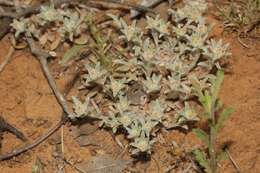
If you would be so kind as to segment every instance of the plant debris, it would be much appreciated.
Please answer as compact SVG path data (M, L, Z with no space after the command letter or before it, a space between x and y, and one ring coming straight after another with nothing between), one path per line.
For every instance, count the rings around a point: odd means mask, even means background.
M97 155L99 156L92 157L91 160L88 161L84 163L81 163L77 165L76 166L85 172L92 173L122 173L122 172L127 166L127 165L131 163L131 161L122 160L118 159L114 159L111 157L107 155Z

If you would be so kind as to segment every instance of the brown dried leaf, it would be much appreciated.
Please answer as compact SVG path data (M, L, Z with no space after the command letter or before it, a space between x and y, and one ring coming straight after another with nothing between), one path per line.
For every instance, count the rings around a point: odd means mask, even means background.
M76 138L83 135L89 135L95 132L96 132L99 127L96 125L88 123L85 123L79 126L73 126L70 128L72 133L73 137Z
M87 35L83 34L80 36L80 37L75 39L74 42L75 43L79 45L83 45L87 44L87 43L89 39Z
M13 37L15 36L11 36L11 42L12 46L16 49L25 49L23 48L27 47L27 42L23 41L21 42L17 42L15 38Z
M78 145L79 143L80 147L84 147L92 145L93 146L98 146L100 145L100 141L95 138L97 137L93 136L90 136L92 135L88 136L84 135L77 138Z
M53 42L54 42L58 34L54 32L48 32L48 38L47 36L48 41Z
M61 37L58 35L57 34L55 40L51 43L50 48L50 50L55 50L59 45L61 41Z
M48 33L47 32L45 33L39 38L39 42L41 46L45 46L48 40Z
M117 159L113 159L111 156L107 155L99 155L92 158L92 159L87 162L83 162L83 163L77 165L78 167L86 172L91 173L122 173L122 172L127 166L127 165L131 163L132 161L123 160Z

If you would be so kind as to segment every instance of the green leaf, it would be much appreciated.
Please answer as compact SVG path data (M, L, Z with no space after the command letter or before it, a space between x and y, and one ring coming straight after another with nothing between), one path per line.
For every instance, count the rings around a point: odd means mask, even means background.
M193 151L193 153L195 156L196 161L204 168L207 170L210 170L210 167L209 160L207 160L206 154L200 150L198 149L197 149Z
M216 126L216 130L218 131L223 127L224 123L230 116L234 111L234 109L230 107L225 109L220 113Z
M204 112L206 113L201 115L203 115L208 119L210 119L210 115L209 117L211 110L210 112L211 108L211 96L210 96L208 91L205 91L203 94L202 88L201 88L199 80L195 77L192 77L191 80L193 88L193 89L198 97L199 99L199 101L202 105L206 112Z
M212 100L215 102L216 102L220 89L222 83L224 78L224 72L223 70L219 70L217 73L216 78L212 84L214 85L211 87Z
M208 147L209 147L209 136L206 132L201 129L195 128L197 129L193 129L193 131L200 140L203 141L204 144Z
M61 59L60 63L62 66L66 65L67 62L73 58L79 53L82 48L86 47L86 45L73 45L73 47L71 47L71 48L67 50L63 56L62 61Z
M212 97L206 89L204 96L204 99L203 104L204 108L208 114L209 116L211 113L211 109L213 105L211 105L212 103ZM212 117L207 117L209 119Z

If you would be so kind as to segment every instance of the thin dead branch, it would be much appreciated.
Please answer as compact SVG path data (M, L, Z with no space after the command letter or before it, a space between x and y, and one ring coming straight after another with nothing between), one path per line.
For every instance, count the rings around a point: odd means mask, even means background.
M135 5L128 3L125 2L123 3L119 1L115 0L94 0L96 1L90 0L86 0L90 2L99 4L100 3L105 3L109 4L110 3L119 5L123 8L128 9L133 9L140 12L150 12L154 13L149 7L142 5Z
M62 113L61 119L57 124L50 129L43 135L32 143L24 146L24 147L17 149L16 149L9 153L0 156L0 161L9 159L13 157L23 153L37 146L44 141L55 132L63 125L68 121L68 115L70 114L66 101L64 97L58 89L53 77L52 76L49 70L47 62L47 58L51 56L46 52L36 47L36 44L33 39L29 36L28 35L27 40L27 41L31 50L32 54L36 56L40 62L44 73L53 92L57 100L61 106L63 110L63 115ZM68 84L70 85L68 89L64 89L66 90L65 95L69 92L73 85L74 84ZM72 81L76 82L75 81L75 77L76 79L78 76L78 72L77 71Z
M51 55L43 50L36 47L36 44L31 36L27 36L27 41L29 45L31 52L31 53L37 57L40 63L43 70L45 76L56 98L58 102L61 106L64 112L68 115L70 114L66 101L63 95L62 95L57 87L57 86L54 79L49 70L47 60Z
M0 133L7 131L13 134L17 137L23 141L26 141L26 138L22 132L21 132L13 126L7 122L6 122L4 118L0 116Z
M35 140L36 141L31 144L29 144L21 148L13 150L12 152L4 154L0 156L0 161L6 160L21 154L27 151L32 149L37 146L44 141L56 131L65 123L62 121L61 121L52 128L45 134L39 138Z
M148 9L157 5L164 1L165 0L151 0L147 1L142 1L144 2L140 4L140 6L144 6L145 8L149 8ZM132 10L131 13L131 17L132 19L137 17L138 16L142 14L142 11Z
M63 112L61 116L62 117L60 121L56 124L43 135L37 139L32 143L24 146L18 149L16 149L9 153L1 155L0 157L0 161L1 161L5 160L10 159L15 156L19 155L27 151L32 149L40 144L44 141L60 128L63 125L67 122L66 116L67 117L65 113ZM79 71L77 71L69 84L65 87L64 91L65 95L67 95L74 85L79 76Z
M230 160L236 171L236 173L241 173L240 169L238 165L234 159L231 155L228 149L226 147L225 151L227 154Z
M1 63L0 68L0 74L2 72L10 60L15 51L15 48L12 46L11 46L8 52L8 53L4 59L5 60Z
M9 6L14 6L14 3L12 1L8 0L0 0L0 5Z
M0 21L0 40L8 33L11 27L10 25L12 21L13 20L9 17L3 17Z

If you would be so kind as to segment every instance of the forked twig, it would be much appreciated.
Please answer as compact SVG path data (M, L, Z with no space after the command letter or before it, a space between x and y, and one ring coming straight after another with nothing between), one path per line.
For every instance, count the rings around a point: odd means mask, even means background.
M45 76L56 98L58 102L61 106L64 112L68 115L70 114L66 101L63 95L62 95L57 87L57 86L54 79L49 70L47 62L47 58L51 57L51 55L43 50L36 47L36 44L31 36L27 36L26 38L30 48L32 54L36 56L38 59L40 63L43 70Z
M0 157L0 161L7 160L7 159L11 159L11 158L23 153L31 149L32 149L37 146L44 141L61 127L65 122L63 121L59 121L59 123L57 124L52 128L45 134L39 138L35 140L36 141L31 144L29 144L21 148L13 150L12 152L5 154L1 155Z
M237 37L238 42L244 47L249 49L250 47L242 41L239 35Z
M67 118L66 114L63 112L61 116L61 120L50 129L43 135L37 139L32 143L24 146L24 147L17 149L9 153L5 154L1 156L0 157L0 161L10 159L13 157L23 153L31 149L32 149L40 144L44 141L60 128L60 127L66 123L68 119ZM72 80L69 84L65 89L64 91L65 95L67 95L78 77L79 72L76 72L76 73Z
M66 101L64 97L60 92L57 87L53 77L52 76L49 70L47 62L47 58L51 56L46 52L41 49L37 48L35 43L33 39L29 36L27 36L27 41L31 50L32 54L36 56L40 62L41 65L44 73L53 92L57 100L61 106L63 110L63 113L61 119L55 126L48 130L48 132L39 138L35 140L32 144L29 144L19 149L14 150L11 152L0 156L0 161L9 159L13 157L23 153L35 147L44 141L55 132L63 125L69 120L68 115L70 114ZM66 94L69 92L70 88L65 92ZM76 73L75 78L78 77ZM73 85L69 86L72 87Z

